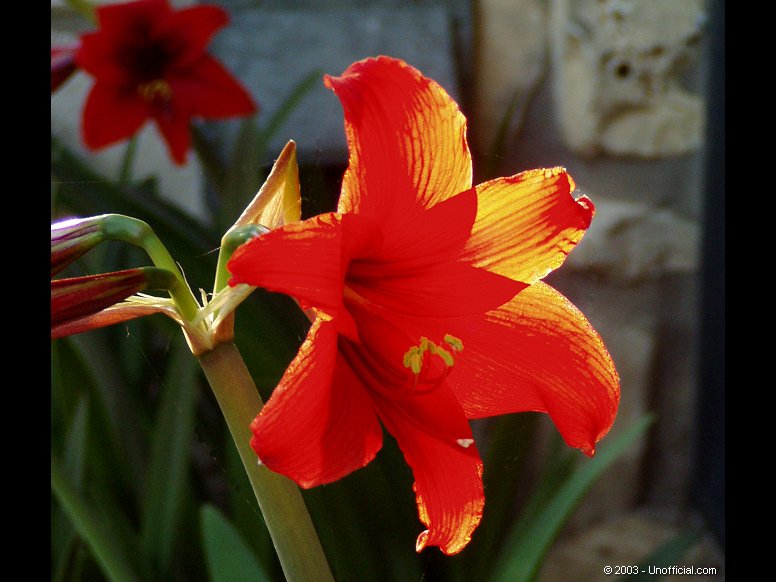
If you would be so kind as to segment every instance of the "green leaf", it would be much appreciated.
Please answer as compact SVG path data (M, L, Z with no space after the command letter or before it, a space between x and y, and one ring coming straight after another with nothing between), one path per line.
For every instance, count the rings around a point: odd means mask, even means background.
M271 582L271 579L260 566L255 556L236 530L222 514L213 505L204 505L200 511L202 539L211 582Z
M52 136L51 141L51 180L57 187L57 204L83 216L111 213L123 214L146 221L167 247L173 256L180 260L185 256L181 251L187 252L206 253L218 247L220 236L205 225L176 206L161 199L157 194L154 180L147 180L142 183L123 186L93 171L87 164L60 142Z
M161 390L161 395L151 441L151 453L146 480L142 524L142 552L158 565L159 571L165 578L170 574L169 570L175 543L179 536L174 535L179 523L183 497L186 490L191 447L194 433L194 414L198 393L198 364L180 335L176 335L173 352L168 364L167 371Z
M225 232L240 215L261 186L264 178L264 170L262 163L265 152L261 149L259 132L255 117L251 117L242 121L222 183L221 187L218 191L221 204L219 212L219 232Z
M654 420L651 415L647 415L615 439L610 439L600 447L595 457L581 464L581 466L544 506L541 511L533 511L527 522L520 521L512 528L495 567L493 581L498 582L531 581L535 578L542 564L544 557L564 525L591 486L604 471L617 459L644 433Z
M74 488L79 492L83 491L86 462L89 405L88 396L84 394L79 398L75 414L65 434L64 443L65 466ZM51 528L52 558L58 572L64 572L71 560L74 548L77 544L77 537L68 518L58 509L51 512Z
M51 485L52 491L71 521L75 529L88 546L107 578L115 582L133 582L141 580L130 567L122 547L116 544L116 540L100 514L95 511L76 489L69 479L63 461L51 454Z
M638 564L639 573L627 576L621 576L616 579L622 582L648 582L660 580L661 576L657 574L649 574L649 566L660 568L676 565L685 553L699 541L703 533L703 529L700 528L679 534L663 544Z
M207 138L205 132L196 124L191 124L192 140L192 144L205 175L206 180L214 187L216 191L221 191L226 173L226 169L217 149Z
M259 135L259 149L265 151L269 143L294 111L300 104L305 95L320 84L324 72L320 70L314 70L309 73L290 90L288 95L282 100L282 104L269 118Z
M513 513L503 509L512 506L516 491L524 491L528 482L524 469L526 460L534 445L536 428L540 413L521 413L492 418L487 421L488 436L487 441L489 445L483 456L485 469L483 476L486 500L483 518L467 549L466 567L458 567L456 571L465 570L462 574L462 580L473 576L486 578L493 566L498 548L505 535Z
M109 462L104 466L90 465L94 468L111 473L106 476L112 479L120 478L122 485L129 488L140 481L144 471L142 455L142 434L137 409L129 397L129 391L124 381L123 370L117 357L104 340L110 331L106 329L64 338L58 342L65 341L78 366L79 375L67 375L67 388L72 391L76 386L89 386L90 399L95 426L92 430L92 439L96 433L100 436L98 446L103 460Z

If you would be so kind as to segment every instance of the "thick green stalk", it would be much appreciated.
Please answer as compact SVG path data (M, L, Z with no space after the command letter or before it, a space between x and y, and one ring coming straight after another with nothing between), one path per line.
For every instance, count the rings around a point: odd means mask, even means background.
M331 571L298 487L290 480L260 465L257 456L249 445L252 435L249 426L263 404L250 374L234 343L228 342L219 345L198 358L219 404L239 453L262 512L284 572L288 582L333 582Z

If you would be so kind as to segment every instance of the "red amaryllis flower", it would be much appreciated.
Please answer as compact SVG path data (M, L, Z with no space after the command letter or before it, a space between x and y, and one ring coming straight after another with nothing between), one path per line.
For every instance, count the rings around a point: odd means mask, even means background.
M94 76L95 82L87 99L83 115L83 138L89 148L98 149L132 136L149 120L154 120L168 145L173 159L178 164L184 164L191 140L189 125L192 118L224 118L251 114L257 109L248 93L219 62L204 52L215 32L227 23L228 17L224 10L216 6L200 5L173 11L166 0L139 0L134 2L101 6L96 9L100 30L83 36L75 59L78 65Z
M231 284L245 283L293 295L314 318L309 334L265 407L252 424L254 450L265 465L307 487L332 482L369 463L382 445L381 424L395 437L414 475L419 517L428 528L417 539L416 550L432 545L451 555L465 547L481 518L484 502L481 460L467 419L524 411L548 412L567 443L591 455L614 421L619 399L619 378L603 342L584 317L565 297L539 279L558 267L589 225L594 209L588 198L573 199L574 182L562 168L534 170L472 186L472 164L466 138L466 122L455 103L440 86L400 60L382 57L354 63L339 77L324 77L343 104L350 156L337 211L279 228L238 248L230 262Z

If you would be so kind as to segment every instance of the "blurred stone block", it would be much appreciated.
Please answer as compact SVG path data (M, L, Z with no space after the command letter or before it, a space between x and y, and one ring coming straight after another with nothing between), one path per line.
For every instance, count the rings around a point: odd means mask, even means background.
M567 268L594 273L609 280L621 283L635 283L670 273L688 273L697 271L700 237L700 228L698 224L682 217L672 210L654 208L645 204L596 198L596 215L583 239L569 256L566 264Z
M592 155L601 152L649 157L657 157L684 154L695 150L701 145L705 115L703 98L683 88L683 74L695 64L705 19L704 0L553 0L551 21L554 99L557 119L566 145L581 155Z
M490 153L506 115L510 115L510 120L506 128L508 135L519 129L524 117L527 105L545 68L546 58L547 27L544 3L537 0L481 0L477 3L475 32L474 111L477 124L471 129L480 153Z
M679 526L658 520L653 517L636 513L630 513L582 531L558 543L548 554L538 578L538 582L553 582L561 580L577 580L581 581L626 579L625 577L605 574L603 568L607 566L636 566L650 556L658 547L698 526L693 523L686 523ZM725 580L725 557L709 535L703 537L674 564L669 565L716 568L716 575L686 575L674 574L658 578L667 582L677 582L688 579L706 582ZM658 579L649 576L645 574L642 579ZM667 566L655 563L645 566Z
M648 281L638 285L620 286L594 279L587 274L564 270L565 266L547 280L577 306L600 335L611 354L621 380L621 398L616 420L610 432L598 445L603 446L636 424L650 409L650 396L652 387L650 370L656 354L656 331L659 325L660 286L658 282ZM647 433L625 451L620 456L593 485L571 518L571 527L583 527L631 509L639 498L643 471L646 461L644 455L650 439L649 433L655 430L654 424ZM580 454L578 464L583 465L588 459Z
M346 162L346 147L341 106L335 95L323 85L322 74L340 75L352 62L381 54L401 58L443 86L454 98L458 97L449 10L444 3L310 3L305 7L296 1L293 8L279 7L277 1L250 7L237 4L231 12L231 24L217 35L212 45L214 53L244 82L261 106L259 121L262 126L291 96L295 87L310 74L320 75L321 81L308 92L270 143L268 155L275 156L290 138L296 140L301 164L306 159L318 164ZM232 140L237 125L230 122L213 129L228 129L221 139Z

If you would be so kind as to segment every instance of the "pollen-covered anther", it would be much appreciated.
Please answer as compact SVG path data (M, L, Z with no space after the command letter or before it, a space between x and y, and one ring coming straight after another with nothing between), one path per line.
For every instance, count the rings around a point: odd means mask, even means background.
M406 388L411 392L417 394L429 393L438 387L447 376L454 364L454 353L462 351L463 347L461 340L448 334L444 336L444 340L450 349L441 346L426 337L421 337L418 345L410 347L403 357L403 365L411 371L411 376ZM436 360L431 356L437 356L442 363Z
M172 90L168 82L163 79L157 79L140 84L137 89L138 93L145 101L150 103L157 99L164 101L169 100L172 96Z

